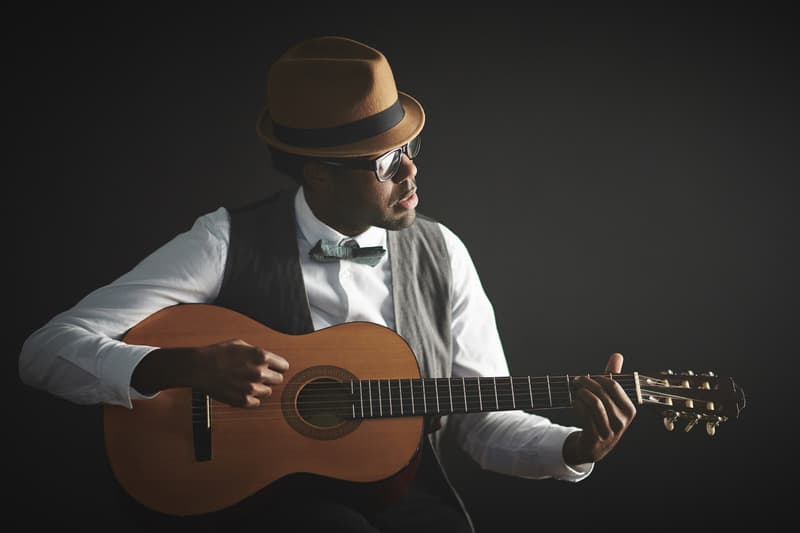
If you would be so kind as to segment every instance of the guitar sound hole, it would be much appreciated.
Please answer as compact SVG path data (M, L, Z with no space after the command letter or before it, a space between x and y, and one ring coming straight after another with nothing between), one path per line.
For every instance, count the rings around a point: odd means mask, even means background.
M331 378L318 378L308 383L299 390L296 402L297 411L302 419L311 425L323 428L334 427L352 418L352 401L349 389L344 384Z

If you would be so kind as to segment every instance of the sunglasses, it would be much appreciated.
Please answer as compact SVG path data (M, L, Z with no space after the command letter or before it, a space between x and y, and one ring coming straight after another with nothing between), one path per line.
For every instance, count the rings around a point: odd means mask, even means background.
M375 159L349 158L327 159L321 159L320 162L331 166L364 169L372 170L376 178L379 182L383 182L393 179L400 168L402 160L402 155L406 154L409 159L413 160L419 154L421 147L421 135L419 135L403 146L383 154Z

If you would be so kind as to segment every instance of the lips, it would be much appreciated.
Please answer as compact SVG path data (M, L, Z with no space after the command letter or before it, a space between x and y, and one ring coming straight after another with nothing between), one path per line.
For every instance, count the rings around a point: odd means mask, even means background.
M409 199L416 193L417 189L416 187L415 187L398 200L398 202L401 202Z

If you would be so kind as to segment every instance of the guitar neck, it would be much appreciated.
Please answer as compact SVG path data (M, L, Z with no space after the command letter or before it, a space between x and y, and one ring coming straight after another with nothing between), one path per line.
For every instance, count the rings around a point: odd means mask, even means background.
M566 408L573 406L577 391L573 375L549 376L436 378L360 380L349 381L351 401L350 414L353 419L432 415L442 415L514 410L523 410L527 411ZM636 403L642 403L638 373L626 374L615 374L610 377L619 383L627 395Z

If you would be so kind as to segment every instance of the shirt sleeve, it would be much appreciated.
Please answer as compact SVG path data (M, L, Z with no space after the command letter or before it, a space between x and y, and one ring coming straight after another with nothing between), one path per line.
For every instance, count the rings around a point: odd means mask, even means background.
M229 226L228 212L223 208L197 218L189 230L176 236L144 259L128 272L109 284L91 292L70 309L57 315L31 334L22 345L19 361L20 378L26 384L78 404L105 403L132 407L131 400L146 398L130 386L131 377L136 366L155 346L130 345L119 341L129 329L148 316L162 308L180 303L207 303L215 299L220 290L227 253Z
M468 454L483 468L505 474L534 479L549 478L578 481L588 476L593 469L593 463L571 466L564 463L562 449L568 434L581 429L575 427L558 425L539 415L518 410L449 416L448 427L456 432L457 440ZM452 336L453 364L452 373L454 377L485 376L509 376L509 370L497 327L493 308L482 285L472 260L464 244L449 228L440 224L451 260L452 278Z

